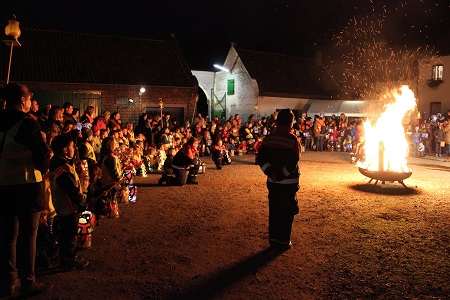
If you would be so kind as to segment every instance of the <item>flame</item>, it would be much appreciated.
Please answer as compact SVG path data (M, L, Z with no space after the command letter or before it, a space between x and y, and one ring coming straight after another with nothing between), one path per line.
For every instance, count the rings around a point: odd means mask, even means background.
M359 164L359 167L369 170L374 171L410 172L407 163L408 143L405 136L405 132L402 121L407 112L415 109L416 105L416 100L414 94L405 84L398 90L393 90L390 95L396 102L385 105L384 110L376 122L374 127L369 119L364 123L365 137L365 151L366 157L365 161Z

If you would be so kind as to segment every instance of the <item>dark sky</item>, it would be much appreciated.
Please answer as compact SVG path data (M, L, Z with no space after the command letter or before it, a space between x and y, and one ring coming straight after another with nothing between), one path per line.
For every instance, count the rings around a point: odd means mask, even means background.
M310 55L316 47L323 46L331 43L332 37L342 30L349 21L366 16L385 19L385 38L400 45L419 44L431 44L443 37L450 28L449 0L268 0L159 0L132 0L118 1L78 0L50 1L46 0L4 1L0 4L1 22L5 25L14 12L22 27L36 28L126 36L131 36L156 39L168 39L174 32L192 69L212 69L212 64L223 62L232 41L236 41L239 47L246 49L300 55Z

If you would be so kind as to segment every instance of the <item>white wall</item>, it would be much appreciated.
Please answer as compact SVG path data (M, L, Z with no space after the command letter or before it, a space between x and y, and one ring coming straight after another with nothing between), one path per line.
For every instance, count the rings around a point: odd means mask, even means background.
M193 70L192 73L197 79L198 81L199 87L203 90L206 95L208 101L208 105L209 105L211 96L211 89L215 87L214 86L215 72L209 71L197 71Z
M231 47L223 66L229 70L229 72L223 71L217 72L214 87L215 94L220 98L227 93L227 85L229 79L235 79L235 91L234 95L226 95L226 118L239 114L245 122L251 114L255 112L255 106L257 102L258 89L257 84L250 76L233 46Z

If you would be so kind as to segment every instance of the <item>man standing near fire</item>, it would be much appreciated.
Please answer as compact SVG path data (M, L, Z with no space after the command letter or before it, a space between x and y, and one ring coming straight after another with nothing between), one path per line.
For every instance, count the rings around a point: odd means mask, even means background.
M292 127L294 120L294 115L290 109L284 109L279 111L276 123L276 130L264 139L257 155L257 161L262 170L267 177L267 182L269 205L269 241L270 247L279 251L284 251L290 249L291 245L291 233L294 217L299 211L297 198L296 194L299 189L299 183L300 173L298 165L301 153L301 145L298 139L292 132Z

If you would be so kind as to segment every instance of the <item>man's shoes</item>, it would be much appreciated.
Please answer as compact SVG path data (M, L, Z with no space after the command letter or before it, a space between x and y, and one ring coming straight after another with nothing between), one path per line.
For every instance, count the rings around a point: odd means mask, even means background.
M288 250L291 249L292 245L292 242L290 241L287 243L281 242L278 240L272 239L274 240L269 240L269 249L272 250L280 252L283 252Z
M221 171L222 167L221 165L217 165L216 167L219 171L220 169Z
M186 183L189 184L198 185L198 182L195 176L193 176L189 178L188 179Z
M283 252L288 250L291 249L292 245L292 243L290 240L289 243L286 243L278 242L277 249L277 251Z
M23 298L32 297L46 292L50 290L53 286L51 283L42 283L34 281L30 284L26 284L21 286L20 290L20 294L21 298Z
M163 177L159 179L158 184L159 185L161 185L165 182L164 177Z
M62 262L60 265L60 268L64 270L69 271L80 270L85 268L89 265L89 261L88 260L84 258L79 256L75 256L73 262L66 263Z

